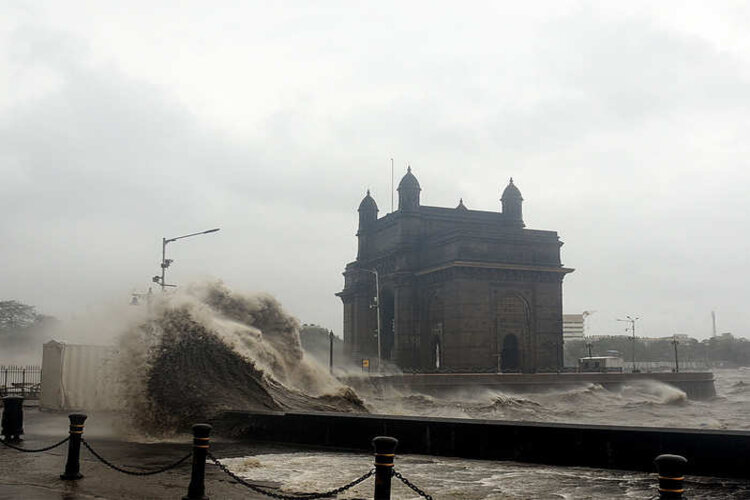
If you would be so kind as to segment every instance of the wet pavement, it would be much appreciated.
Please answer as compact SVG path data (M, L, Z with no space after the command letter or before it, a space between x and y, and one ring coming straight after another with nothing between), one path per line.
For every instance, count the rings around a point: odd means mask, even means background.
M82 446L80 470L84 477L76 481L64 481L59 478L64 469L67 453L67 443L51 451L38 453L24 453L0 445L0 500L95 499L176 499L186 495L190 478L191 464L190 458L175 469L153 476L141 477L129 476L111 469L100 462ZM92 447L106 459L127 470L144 471L173 463L190 452L192 437L186 434L174 437L167 442L123 437L117 426L117 421L110 415L91 414L88 419L84 435ZM21 446L32 449L43 447L58 442L68 435L68 414L44 412L27 407L24 413L24 439ZM266 498L250 491L236 483L213 465L206 465L206 494L215 499L247 499ZM217 457L248 456L260 450L264 453L273 452L268 448L251 449L250 445L219 439L213 442L212 450Z

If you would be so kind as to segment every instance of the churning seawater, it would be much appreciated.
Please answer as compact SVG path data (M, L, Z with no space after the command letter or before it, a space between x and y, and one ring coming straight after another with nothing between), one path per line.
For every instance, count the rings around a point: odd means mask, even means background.
M457 392L447 396L434 396L393 392L382 394L363 395L369 408L378 413L396 413L400 414L465 418L580 423L659 427L683 427L713 429L750 429L750 368L714 370L717 397L702 401L689 400L683 391L658 381L639 381L630 383L617 390L608 390L597 384L587 384L562 390L525 394L501 392L487 389Z
M688 401L683 392L658 382L637 383L610 392L594 384L574 389L531 394L506 394L495 391L466 392L447 398L414 394L364 395L365 402L370 410L415 415L516 420L647 426L740 429L750 429L750 369L715 370L717 397L707 401ZM656 494L656 474L569 467L556 467L506 462L409 455L397 456L396 469L437 499L475 500L486 499L613 499L617 498L650 499ZM232 469L247 479L278 482L283 492L321 491L337 487L362 474L371 466L372 456L308 451L297 453L265 454L225 460ZM750 499L750 481L698 477L686 479L686 499ZM372 482L365 482L339 498L353 499L372 497ZM414 493L394 479L393 498L406 500L419 499Z
M652 474L584 468L542 466L510 462L486 461L412 455L396 456L395 468L405 477L436 499L477 500L616 499L621 498L650 500L656 493L656 476ZM329 490L340 486L361 475L372 467L372 456L345 453L313 452L266 454L222 460L235 472L248 480L279 483L281 491L287 494ZM686 478L686 497L690 499L750 499L750 486L749 482L708 478ZM373 483L369 480L336 497L342 499L359 499L372 498ZM419 496L394 478L392 485L392 497L396 500L419 500Z

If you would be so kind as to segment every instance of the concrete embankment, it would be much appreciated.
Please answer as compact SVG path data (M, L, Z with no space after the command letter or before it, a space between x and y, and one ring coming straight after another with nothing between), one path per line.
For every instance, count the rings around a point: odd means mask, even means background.
M658 381L675 387L685 392L690 400L708 399L716 395L713 372L655 372L653 373L550 373L528 374L460 373L425 373L390 375L352 376L344 378L344 382L355 387L366 385L373 385L377 387L390 387L428 393L432 393L481 387L496 389L509 392L534 392L558 389L594 383L609 389L618 389L629 382L646 381Z
M390 435L400 440L398 452L479 459L510 460L529 463L643 471L653 471L653 459L660 454L669 453L685 456L689 460L687 473L691 475L742 478L750 478L750 469L746 466L744 457L750 456L750 432L544 423L438 418L326 413L276 412L267 413L225 412L217 422L222 429L236 436L256 440L363 450L369 450L372 437L378 435Z

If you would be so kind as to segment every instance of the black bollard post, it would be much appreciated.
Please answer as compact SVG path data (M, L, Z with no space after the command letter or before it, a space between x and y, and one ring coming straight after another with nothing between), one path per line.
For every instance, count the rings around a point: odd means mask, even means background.
M84 426L87 415L83 414L69 414L69 421L70 419L68 450L67 460L64 473L59 476L64 480L75 480L80 479L84 476L80 472L80 449Z
M1 433L7 442L16 442L21 440L21 435L24 433L23 428L23 404L24 398L19 396L7 396L2 398L3 402L3 409L1 425L2 429Z
M183 497L183 500L209 500L205 493L205 464L209 447L209 436L213 426L206 424L195 424L192 428L194 437L193 446L193 457L191 478L188 489L187 495Z
M390 500L391 496L391 482L395 457L395 450L398 444L398 440L396 438L384 436L378 436L373 439L372 443L375 449L375 477L374 500Z
M678 455L664 454L659 456L654 460L659 476L659 491L660 499L682 499L684 490L684 471L687 463L687 459Z

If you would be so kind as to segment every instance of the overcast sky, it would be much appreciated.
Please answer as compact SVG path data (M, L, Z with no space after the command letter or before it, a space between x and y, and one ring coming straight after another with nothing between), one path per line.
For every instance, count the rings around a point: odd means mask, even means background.
M500 210L499 196L511 175L523 193L526 227L559 231L564 265L577 269L564 282L565 313L596 311L589 319L589 333L624 334L623 315L639 316L638 334L656 336L684 333L702 338L711 334L711 310L717 313L719 331L749 337L750 173L750 9L745 2L564 2L350 2L80 2L10 1L0 3L0 300L18 299L65 320L106 303L127 301L132 291L145 291L159 270L161 239L220 226L221 232L171 243L169 281L184 284L195 278L216 277L239 290L272 292L298 319L341 331L343 306L333 294L343 288L342 268L356 256L357 205L369 187L383 215L390 210L390 158L395 158L397 182L409 162L422 186L422 204L454 207L461 196L469 209Z

